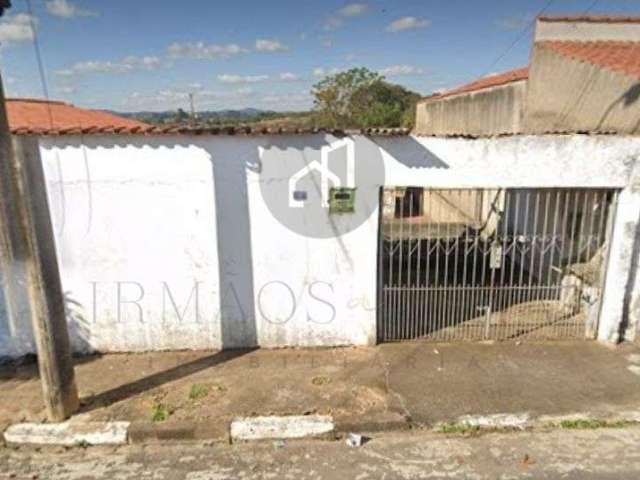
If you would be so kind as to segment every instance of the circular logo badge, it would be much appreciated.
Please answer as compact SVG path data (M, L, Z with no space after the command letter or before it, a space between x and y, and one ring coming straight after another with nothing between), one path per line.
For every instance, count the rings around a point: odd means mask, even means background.
M302 137L288 138L285 145L274 144L261 150L260 188L264 200L272 214L283 226L301 235L314 238L329 238L348 233L367 221L379 205L379 187L384 184L384 164L380 147L369 138L363 136L347 137L328 136Z

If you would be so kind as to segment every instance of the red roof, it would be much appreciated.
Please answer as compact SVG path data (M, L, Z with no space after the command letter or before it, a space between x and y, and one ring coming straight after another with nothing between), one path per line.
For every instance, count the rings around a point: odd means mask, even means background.
M455 95L477 91L492 87L496 87L517 81L526 80L528 77L528 67L523 67L506 72L498 74L487 76L472 82L448 91L440 95L433 96L428 98L429 100L434 99L439 99Z
M326 133L335 135L358 134L373 136L402 136L410 134L410 128L372 128L352 130L333 129L270 127L256 126L204 126L172 125L156 126L125 118L109 113L78 108L62 102L33 99L14 99L6 99L10 130L13 134L26 135L107 134L181 135L285 135Z
M590 15L588 16L542 16L538 17L538 20L548 22L577 22L600 23L640 23L640 17L636 16L606 16Z
M612 70L626 75L640 80L640 42L606 41L584 42L560 41L545 41L537 43L562 55L576 60Z
M96 131L107 132L112 131L117 132L122 130L131 131L150 127L150 125L134 120L125 118L109 113L79 108L72 105L57 101L51 101L36 99L26 99L8 98L6 102L9 126L12 133L78 133Z

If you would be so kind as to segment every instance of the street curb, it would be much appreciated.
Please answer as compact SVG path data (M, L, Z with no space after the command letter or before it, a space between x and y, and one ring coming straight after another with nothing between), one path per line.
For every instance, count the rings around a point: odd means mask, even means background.
M593 414L595 413L581 412L558 415L542 415L532 418L527 412L504 414L480 415L464 415L451 422L438 422L429 429L435 432L442 433L445 427L458 426L463 428L468 427L482 431L505 431L531 429L563 428L562 423L567 422L583 421L588 422L600 422L606 425L613 425L617 423L632 424L640 424L640 411L628 411L624 412L612 412Z
M159 423L141 422L132 422L128 431L128 442L131 444L139 444L160 442L181 441L210 441L230 443L229 430L227 422L219 422L208 420L199 422L183 421L175 421Z
M191 421L143 422L86 422L72 421L59 424L0 424L0 439L8 446L38 446L47 445L70 446L142 444L174 442L208 441L218 443L225 443L267 440L288 440L307 439L334 440L350 433L368 433L401 432L413 429L431 431L438 434L447 434L445 427L459 427L459 432L453 430L450 434L463 434L468 430L480 432L503 432L530 429L562 429L563 422L602 422L603 428L621 423L631 426L640 425L640 409L630 411L590 413L582 412L558 415L541 415L533 418L527 412L519 413L483 415L464 415L450 422L440 422L431 425L414 423L399 414L375 416L369 419L363 418L360 422L349 419L335 421L329 416L248 417L235 419L234 422L206 420L195 422ZM323 427L313 427L309 430L299 429L300 425L307 427L319 418ZM256 421L268 426L260 433L250 426ZM232 427L235 422L245 422L243 428Z
M288 440L308 438L335 438L335 424L331 416L323 415L306 415L298 416L292 415L290 416L273 416L239 417L232 421L230 427L230 437L232 442L237 442L263 440Z
M411 421L403 415L397 414L383 414L385 415L374 416L370 419L364 418L358 421L349 419L343 420L337 420L335 430L337 434L360 433L374 433L398 431L406 431L415 428Z
M123 445L127 443L127 433L130 422L65 422L48 424L32 423L22 423L11 425L4 431L3 436L7 445L37 445L76 446L99 445Z
M8 422L0 422L0 446L2 446L6 445L6 442L4 437L4 433L8 428L11 424Z

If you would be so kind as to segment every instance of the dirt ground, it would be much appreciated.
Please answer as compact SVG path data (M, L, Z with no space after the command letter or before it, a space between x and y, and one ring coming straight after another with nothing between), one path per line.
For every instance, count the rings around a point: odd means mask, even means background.
M367 348L295 349L214 352L171 352L136 354L113 354L77 358L76 375L82 403L81 418L168 422L185 420L226 424L232 417L277 414L332 414L338 423L367 429L367 422L394 422L409 419L416 425L431 425L437 422L455 420L459 415L528 412L534 415L640 410L640 376L632 366L640 364L640 346L626 345L611 349L592 342L570 342L469 344L441 344L421 342L396 343ZM0 366L0 425L22 421L41 421L45 419L35 363Z

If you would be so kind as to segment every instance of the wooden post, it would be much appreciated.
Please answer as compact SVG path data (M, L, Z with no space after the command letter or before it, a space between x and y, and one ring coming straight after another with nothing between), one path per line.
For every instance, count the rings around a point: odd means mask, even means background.
M20 290L26 291L37 350L39 369L47 414L50 421L64 421L80 407L75 381L65 311L64 300L47 197L44 173L36 137L16 137L12 140L8 126L2 83L0 78L0 246L6 251L2 254L4 271L15 271L22 280L11 279L4 284L10 315L17 315L21 309L15 299L20 297Z

